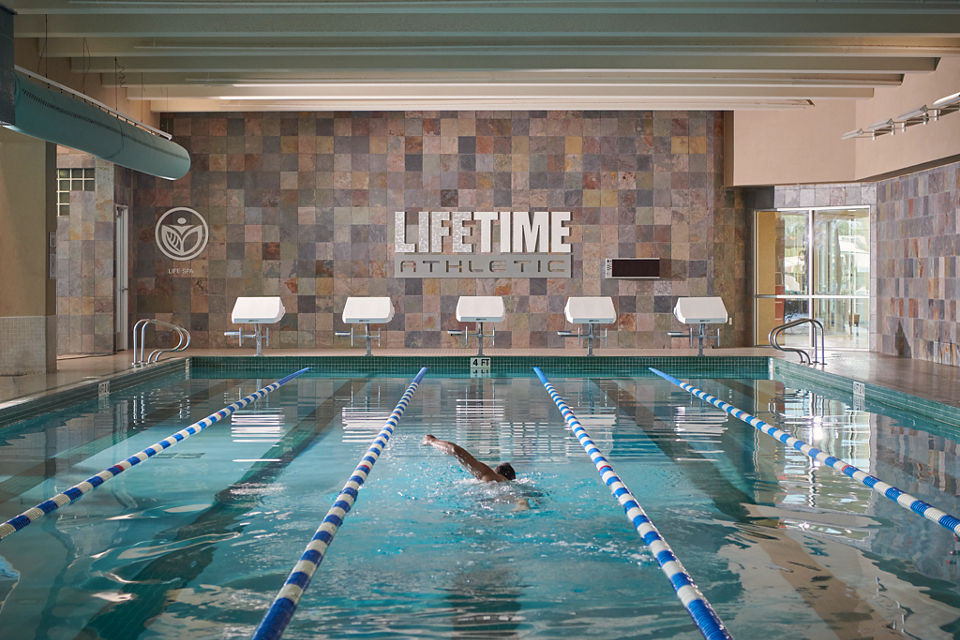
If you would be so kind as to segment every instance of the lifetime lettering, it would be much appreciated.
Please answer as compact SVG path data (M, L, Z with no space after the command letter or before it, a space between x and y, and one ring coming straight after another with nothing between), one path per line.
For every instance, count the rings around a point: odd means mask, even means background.
M466 212L424 211L418 212L415 224L408 225L407 214L398 210L395 214L395 253L443 253L447 244L453 253L571 253L571 247L566 241L571 231L565 224L571 220L571 212L544 211L530 212Z

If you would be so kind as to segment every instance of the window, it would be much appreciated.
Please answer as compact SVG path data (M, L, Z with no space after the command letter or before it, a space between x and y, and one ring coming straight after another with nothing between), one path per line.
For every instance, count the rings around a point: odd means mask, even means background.
M755 266L755 344L768 344L768 333L776 326L803 317L813 317L824 325L826 346L832 348L867 349L869 336L869 292L870 272L869 207L837 207L832 208L756 211L754 244ZM808 323L788 330L782 334L781 344L802 348L813 347L812 328Z
M57 170L57 212L59 216L69 215L70 197L70 191L95 191L95 168L62 168Z

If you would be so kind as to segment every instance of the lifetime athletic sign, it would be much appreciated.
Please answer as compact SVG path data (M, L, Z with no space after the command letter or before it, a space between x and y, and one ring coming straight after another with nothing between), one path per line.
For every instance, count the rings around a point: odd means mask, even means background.
M445 277L466 278L543 277L572 278L572 260L571 247L566 241L569 235L570 212L459 212L421 211L415 217L399 211L395 213L394 275L400 278Z

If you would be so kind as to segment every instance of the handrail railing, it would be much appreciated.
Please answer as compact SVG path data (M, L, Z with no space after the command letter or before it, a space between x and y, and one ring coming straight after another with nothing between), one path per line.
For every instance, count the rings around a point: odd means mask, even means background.
M585 334L581 330L582 324L577 324L577 332L563 330L557 331L557 335L562 338L576 338L578 347L585 343L587 348L587 355L590 356L594 355L593 350L593 341L599 342L602 338L605 347L608 343L608 328L604 328L602 336L595 331L596 323L586 323L589 330Z
M771 330L768 335L768 339L770 346L780 351L797 353L800 358L801 364L823 364L825 359L824 336L824 329L822 323L816 319L804 317L779 325ZM811 324L814 328L814 352L812 360L808 352L798 348L784 346L779 344L778 340L783 331L803 324ZM819 351L817 346L816 335L816 330L819 330L820 340Z
M178 352L184 351L190 344L191 337L188 330L176 324L154 319L141 319L134 324L133 331L133 350L134 358L132 365L136 367L157 362L163 353ZM178 342L174 347L166 349L154 349L144 360L144 344L146 327L151 324L175 331L178 335Z
M381 346L381 333L382 329L378 329L375 335L370 329L372 323L364 322L365 332L364 336L356 336L359 338L364 338L366 342L366 356L372 356L372 340L376 338L378 346ZM337 337L349 337L351 347L354 347L354 329L351 325L350 331L335 331L334 335Z
M492 334L484 334L484 322L480 321L476 323L477 329L475 333L472 333L467 329L448 330L447 333L452 336L463 336L464 340L464 346L467 346L470 338L475 337L478 339L478 349L477 356L483 356L483 342L484 338L489 338L493 341L491 344L495 345L495 327L491 328Z

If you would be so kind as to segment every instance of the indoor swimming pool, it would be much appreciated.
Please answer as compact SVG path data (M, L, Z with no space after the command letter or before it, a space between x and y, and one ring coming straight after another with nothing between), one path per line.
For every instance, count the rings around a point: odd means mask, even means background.
M695 638L702 637L656 561L610 493L533 371L526 375L477 377L426 374L310 583L283 638ZM342 487L410 383L412 375L336 377L308 372L0 541L0 636L14 638L250 638ZM951 638L960 635L960 544L955 535L651 374L575 376L543 367L546 375L621 477L735 638ZM295 370L281 372L195 370L178 373L0 429L0 521L7 520ZM838 399L747 371L676 372L678 377L954 515L960 512L958 493L960 431L900 415L884 416L855 409ZM488 465L510 460L519 477L510 483L479 483L451 458L422 443L425 434L456 442Z

